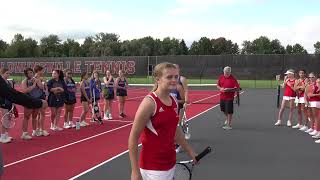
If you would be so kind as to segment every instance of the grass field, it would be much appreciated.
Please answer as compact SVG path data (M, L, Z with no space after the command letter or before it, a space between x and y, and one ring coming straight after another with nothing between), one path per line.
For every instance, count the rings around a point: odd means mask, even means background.
M277 84L277 81L275 80L238 80L242 88L276 88ZM128 77L129 84L151 84L153 83L153 79L150 77ZM196 79L189 79L189 84L216 84L218 80L214 79L198 79L194 78ZM10 78L15 80L17 82L21 82L24 78L24 76L10 76ZM80 82L80 77L74 77L74 79L76 82ZM47 79L50 79L50 77L47 77Z

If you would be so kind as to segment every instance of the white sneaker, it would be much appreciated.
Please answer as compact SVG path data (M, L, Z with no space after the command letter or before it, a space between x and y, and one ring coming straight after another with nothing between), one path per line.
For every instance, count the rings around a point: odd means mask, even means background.
M90 125L84 121L82 121L81 123L80 121L80 126L83 127Z
M291 121L288 120L287 122L287 126L290 127L292 126Z
M109 116L108 118L107 114L104 114L103 120L109 120Z
M50 129L54 131L55 127L53 123L51 123Z
M2 133L0 140L0 142L5 144L6 143L12 142L11 141L11 139L6 136L3 134Z
M22 137L21 135L21 139L25 140L29 140L33 138L29 135L28 134L27 132L23 132Z
M53 131L62 131L64 129L57 126L55 126Z
M227 120L225 120L224 125L227 125Z
M75 128L76 125L71 121L68 122L68 123L71 128Z
M315 135L319 133L317 132L319 131L315 130L311 132L310 131L309 135L314 136Z
M312 136L312 138L316 139L320 139L320 133L319 131L316 135Z
M320 143L320 139L319 139L314 142L316 143Z
M303 126L298 130L303 131L304 131L308 130L308 127L304 125L305 126Z
M232 130L232 127L227 125L222 127L224 128L222 129L228 130Z
M11 139L10 140L10 141L13 140L13 137L9 136L8 132L5 132L6 139L7 138Z
M46 136L45 137L50 135L46 130L42 130L41 133L42 136Z
M281 120L277 120L277 122L273 125L277 126L280 126L281 124Z
M313 131L313 130L314 129L310 128L304 132L309 133Z
M298 129L302 128L302 125L298 124L294 126L291 127L294 129Z
M72 128L70 127L68 122L64 122L64 126L62 127L65 129L67 129Z

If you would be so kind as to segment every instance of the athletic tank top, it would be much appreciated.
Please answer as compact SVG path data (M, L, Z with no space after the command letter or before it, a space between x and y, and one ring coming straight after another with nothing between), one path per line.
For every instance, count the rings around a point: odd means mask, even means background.
M32 97L37 98L43 97L42 96L44 95L44 91L41 89L36 85L34 89L33 89L28 93L26 93ZM33 85L33 80L35 79L30 79L28 80L27 78L26 83L27 87L29 87Z
M303 79L301 82L300 78L298 81L300 82L296 85L301 86L305 86L307 81L307 78ZM304 90L298 90L298 97L304 97Z
M107 83L105 87L108 88L109 88L109 90L113 90L114 82L114 80L113 77L108 84ZM110 79L106 78L107 81L109 81L109 80ZM110 86L111 86L112 87L110 87ZM109 86L109 87L108 87L108 86Z
M66 95L67 93L67 97L68 99L66 100L74 100L76 99L76 95L75 90L76 90L76 86L75 82L71 79L72 80L67 80L65 81L67 90Z
M170 96L172 102L171 106L168 106L161 102L161 101L154 92L153 92L146 96L153 100L155 104L155 109L154 114L148 122L142 133L140 137L142 145L140 156L140 168L148 170L160 170L165 171L170 169L175 166L176 160L176 155L174 143L174 139L179 119L179 114L178 116L177 109L178 105L174 98Z
M85 92L86 92L88 98L90 99L91 98L90 93L90 88L89 83L85 80L83 80ZM81 90L81 96L85 97L84 96L82 92Z
M297 96L296 95L295 91L291 88L292 87L293 87L294 87L295 81L295 79L292 80L288 79L287 81L286 79L285 86L284 96L293 97ZM288 84L290 84L290 86L292 86L290 88Z
M126 83L126 79L122 80L120 79L122 78L119 78L118 85L120 87L125 87Z
M320 92L320 90L316 84L316 82L312 83L312 84L309 89L309 93L310 91L314 94L319 94ZM320 96L313 96L315 97L311 97L310 96L309 101L320 101Z

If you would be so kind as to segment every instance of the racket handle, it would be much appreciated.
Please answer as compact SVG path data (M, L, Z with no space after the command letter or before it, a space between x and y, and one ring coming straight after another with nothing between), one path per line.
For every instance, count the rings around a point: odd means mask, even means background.
M198 161L204 157L206 155L211 152L211 147L208 147L204 149L200 154L196 156L196 160Z

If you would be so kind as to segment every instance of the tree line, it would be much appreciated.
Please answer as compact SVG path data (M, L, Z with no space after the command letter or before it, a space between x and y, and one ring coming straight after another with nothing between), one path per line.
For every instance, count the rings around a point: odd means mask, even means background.
M167 37L162 39L156 39L150 36L137 39L121 41L119 35L112 33L99 33L93 36L86 37L83 43L81 44L73 39L69 39L62 41L58 36L54 34L41 38L39 42L31 38L26 38L21 34L16 34L10 44L4 41L0 38L0 57L4 58L37 57L88 57L111 56L150 56L173 55L212 55L235 54L308 54L307 50L302 45L298 43L284 47L278 39L271 40L265 36L261 36L252 41L243 41L241 50L238 44L231 41L223 37L220 37L216 39L211 39L207 37L203 37L198 40L193 42L189 48L183 39L179 39ZM319 41L314 44L315 54L320 54L320 43Z

